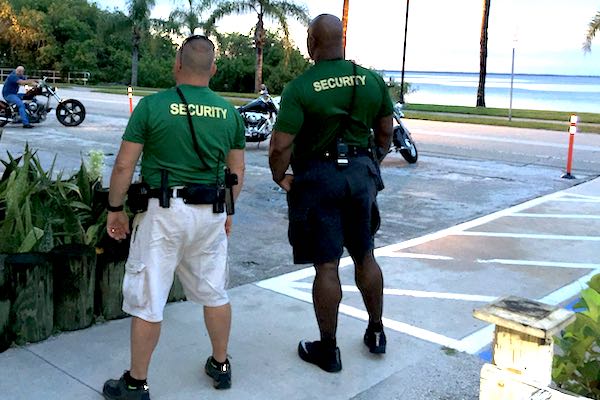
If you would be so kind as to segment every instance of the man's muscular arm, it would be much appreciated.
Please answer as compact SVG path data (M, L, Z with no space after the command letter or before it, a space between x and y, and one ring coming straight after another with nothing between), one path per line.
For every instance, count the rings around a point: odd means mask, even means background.
M379 161L381 162L390 149L392 139L393 131L393 120L392 115L389 115L376 120L373 127L374 133L375 145L380 149L382 156Z
M278 131L274 131L271 139L269 151L269 163L272 173L272 177L275 182L285 190L289 191L293 177L290 175L285 175L290 163L292 151L292 146L294 139L294 135Z

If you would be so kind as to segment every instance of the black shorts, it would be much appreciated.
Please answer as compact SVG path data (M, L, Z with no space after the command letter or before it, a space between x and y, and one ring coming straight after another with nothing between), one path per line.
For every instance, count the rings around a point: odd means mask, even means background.
M294 264L319 264L336 260L342 256L344 245L352 256L361 257L374 248L374 234L378 230L380 221L376 200L378 171L373 161L368 156L352 157L347 168L339 169L333 161L324 161L316 160L294 165L294 180L288 196L289 226L288 237L293 248Z

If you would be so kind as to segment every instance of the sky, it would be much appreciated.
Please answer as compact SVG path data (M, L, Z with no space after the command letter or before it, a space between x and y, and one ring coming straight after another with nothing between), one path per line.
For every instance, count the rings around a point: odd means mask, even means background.
M585 55L581 49L589 22L600 9L600 3L594 0L491 0L488 43L487 72L492 73L510 73L513 50L514 49L514 73L572 75L600 75L600 31L592 47L592 52ZM479 44L482 18L483 0L414 0L410 2L409 11L405 71L479 72ZM365 66L381 70L401 70L402 64L406 0L350 0L346 56ZM323 13L329 13L341 17L343 0L295 0L295 3L307 5L311 18ZM248 34L256 22L256 15L226 17L217 24L221 32L237 32ZM152 13L153 18L166 18L172 9L187 4L187 0L157 0ZM298 23L290 22L292 41L306 54L306 28ZM125 10L125 0L97 0L101 8ZM265 27L274 29L277 25L269 20Z

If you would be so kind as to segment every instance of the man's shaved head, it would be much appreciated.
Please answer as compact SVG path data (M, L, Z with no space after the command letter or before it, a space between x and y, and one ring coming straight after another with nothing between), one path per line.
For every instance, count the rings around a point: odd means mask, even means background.
M181 68L186 72L193 74L205 74L210 73L215 57L214 44L209 39L200 36L196 37L192 37L184 42L180 50L179 58L180 57Z
M341 20L336 16L329 14L321 14L313 19L310 24L308 30L308 40L309 52L314 60L323 59L339 58L343 57L343 26Z
M17 66L15 69L16 74L21 75L24 73L25 69L23 66Z

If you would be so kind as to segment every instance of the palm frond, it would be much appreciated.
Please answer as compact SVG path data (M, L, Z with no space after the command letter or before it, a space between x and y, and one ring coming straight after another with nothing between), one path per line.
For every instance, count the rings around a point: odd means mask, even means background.
M591 45L597 31L600 30L600 11L596 13L596 14L590 22L588 28L583 46L583 51L586 53L591 52Z

